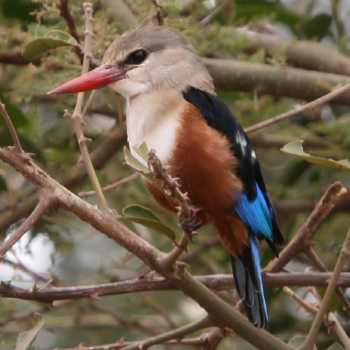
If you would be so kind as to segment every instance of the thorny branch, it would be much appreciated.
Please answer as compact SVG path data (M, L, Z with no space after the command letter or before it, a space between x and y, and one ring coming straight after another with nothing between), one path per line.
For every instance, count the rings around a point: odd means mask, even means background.
M197 215L200 210L193 206L187 194L182 192L178 180L170 176L153 151L151 150L148 156L148 166L152 173L159 187L163 192L166 197L177 204L178 217L184 232L179 244L165 257L161 263L165 269L170 268L186 249L188 244L191 239L195 229L201 225Z

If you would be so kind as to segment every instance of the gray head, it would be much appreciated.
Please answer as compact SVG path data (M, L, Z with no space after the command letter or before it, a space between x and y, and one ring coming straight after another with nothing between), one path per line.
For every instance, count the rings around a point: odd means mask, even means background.
M200 60L187 40L178 32L172 29L152 23L149 23L124 34L113 42L106 52L103 61L106 65L116 65L122 69L126 69L126 74L125 78L112 84L112 88L124 96L129 97L155 89L174 89L182 91L188 86L192 86L210 92L214 91L212 79L208 72Z
M50 93L65 93L89 90L108 85L123 96L128 98L157 89L174 89L181 92L190 86L213 93L214 89L212 79L208 72L194 51L192 47L180 33L170 28L153 23L149 23L134 30L127 32L113 42L107 50L104 56L102 65L96 69L66 83L55 89Z

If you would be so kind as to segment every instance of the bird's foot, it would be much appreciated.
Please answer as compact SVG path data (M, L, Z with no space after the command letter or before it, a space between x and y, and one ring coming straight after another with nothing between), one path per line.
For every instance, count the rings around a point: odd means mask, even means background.
M203 221L201 219L199 214L201 210L193 207L185 213L183 212L179 214L179 222L184 232L190 236L191 239L193 234L195 230L197 230L203 225Z

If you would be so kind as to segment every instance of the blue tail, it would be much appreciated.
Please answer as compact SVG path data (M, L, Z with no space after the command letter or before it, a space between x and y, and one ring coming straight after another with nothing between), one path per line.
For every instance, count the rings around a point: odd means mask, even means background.
M261 260L259 246L256 238L251 233L249 244L239 256L232 256L231 259L233 272L236 288L245 308L245 310L249 320L257 327L266 329L268 321L268 312L261 269Z

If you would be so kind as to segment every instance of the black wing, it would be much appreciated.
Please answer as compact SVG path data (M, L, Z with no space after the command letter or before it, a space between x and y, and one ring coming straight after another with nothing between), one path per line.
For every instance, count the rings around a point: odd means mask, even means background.
M235 118L228 107L216 96L204 91L191 87L183 92L183 96L186 100L197 108L206 121L208 125L226 136L230 142L231 149L238 161L238 165L237 174L241 180L244 186L244 191L248 200L253 203L259 194L257 192L257 184L260 189L265 202L271 213L271 223L273 235L272 239L265 237L269 243L283 243L283 238L277 224L275 215L270 202L259 164L254 151L246 134L241 126ZM276 251L273 246L273 250Z

